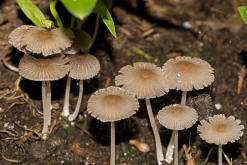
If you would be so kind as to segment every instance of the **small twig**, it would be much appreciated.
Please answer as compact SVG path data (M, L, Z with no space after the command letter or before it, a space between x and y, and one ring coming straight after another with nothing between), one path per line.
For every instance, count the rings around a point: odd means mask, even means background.
M18 163L22 161L19 160L11 159L7 158L2 154L1 154L3 159L9 162Z
M209 157L211 154L213 150L213 147L211 147L206 158L204 162L204 165L206 165L208 161Z
M242 157L245 161L244 163L246 164L247 162L247 157L244 151L243 151L241 148L240 153Z
M55 119L52 123L50 129L49 134L51 134L57 124L57 119Z
M8 107L7 112L9 110L14 106L18 104L25 104L25 102L15 102L13 103Z
M34 133L39 137L41 137L41 134L34 130L30 129L25 126L23 126L16 122L14 122L17 126L27 131L33 132Z
M245 66L242 66L239 72L238 73L238 81L237 94L240 94L242 88L243 82L243 80L246 74L246 70Z
M16 137L17 135L17 133L15 133L15 134L8 130L0 130L0 133L7 133L8 135Z
M185 154L187 161L187 165L195 165L195 162L190 152L190 145L187 149L186 143L185 145L184 143L183 148L185 152Z

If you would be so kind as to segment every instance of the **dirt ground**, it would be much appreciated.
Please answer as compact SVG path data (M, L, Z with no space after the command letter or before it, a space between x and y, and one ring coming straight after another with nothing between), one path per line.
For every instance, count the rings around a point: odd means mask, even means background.
M105 165L109 164L110 151L109 147L110 125L97 121L85 113L87 99L97 89L114 84L114 77L122 66L138 61L147 61L162 66L164 62L170 58L183 55L188 56L199 57L209 62L215 68L215 81L213 85L200 91L193 91L188 93L189 99L188 103L197 109L202 118L223 112L226 116L233 115L241 120L243 125L247 126L247 81L245 76L247 61L247 25L243 23L237 11L238 6L247 5L246 0L165 0L115 0L111 12L115 20L118 37L113 38L102 23L95 43L90 53L95 55L101 62L101 71L99 75L89 81L85 81L85 92L80 115L74 123L70 123L60 115L63 105L63 100L66 78L52 83L52 103L54 108L52 112L52 130L47 141L42 141L39 136L42 128L41 83L19 78L18 73L11 71L0 62L0 165L14 164L29 165L54 165L58 164L75 165ZM156 159L155 150L152 132L147 116L144 101L140 100L140 108L137 114L127 120L116 122L116 163L120 165L156 165ZM8 34L15 28L23 24L31 24L20 10L14 0L1 0L0 5L0 59L7 62L16 67L23 54L10 46L7 41ZM217 163L217 146L208 144L201 140L197 134L196 126L179 134L180 164L186 164L186 159L182 145L190 146L192 155L198 165L203 164L213 165ZM242 165L247 161L247 131L237 143L227 145L223 147L225 154L233 160L233 164ZM181 92L173 90L162 97L151 100L155 115L163 106L180 102ZM151 150L146 153L140 152L136 147L129 143L130 138L150 145ZM172 132L159 126L164 152ZM74 109L77 100L78 88L78 81L72 81L71 109ZM46 15L50 19L47 1L33 0ZM91 22L87 21L83 29L92 34L90 26ZM212 96L212 101L200 102L200 98L204 100L205 94ZM66 14L62 5L58 3L58 12ZM20 81L20 89L15 84ZM95 17L88 19L93 21ZM228 164L225 160L223 164Z

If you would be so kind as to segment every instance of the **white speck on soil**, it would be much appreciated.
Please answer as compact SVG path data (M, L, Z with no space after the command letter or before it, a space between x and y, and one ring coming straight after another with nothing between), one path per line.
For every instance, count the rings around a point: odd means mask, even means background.
M218 103L216 105L215 103L215 108L218 110L222 108L222 105Z

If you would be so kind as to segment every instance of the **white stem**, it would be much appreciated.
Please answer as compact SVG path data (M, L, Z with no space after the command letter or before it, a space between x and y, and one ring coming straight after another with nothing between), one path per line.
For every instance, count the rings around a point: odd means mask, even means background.
M48 116L48 124L50 127L51 123L51 112L52 108L51 103L51 88L50 81L48 81L46 82L47 88L47 105L49 109Z
M172 134L170 138L169 143L167 147L165 161L170 164L173 160L174 155L173 157L174 149L174 138L175 134L173 130L172 133Z
M80 81L79 96L77 102L76 107L73 113L73 114L70 115L68 119L70 120L68 121L72 121L75 120L79 113L80 108L83 94L83 80L80 80Z
M222 165L222 145L220 143L218 150L218 165Z
M112 122L111 123L111 152L110 165L115 165L115 125L114 121Z
M45 140L47 138L48 128L48 117L49 109L47 105L47 91L46 82L44 81L42 81L42 96L43 112L43 124L42 135L43 133L42 138Z
M162 165L162 163L161 161L165 160L164 159L164 154L163 156L162 146L159 133L155 122L152 110L151 103L150 104L150 99L146 99L146 102L147 110L149 118L153 132L155 140L156 150L158 165Z
M66 117L70 115L69 110L69 101L70 89L71 83L71 79L68 75L67 80L65 93L64 104L62 115L62 116Z
M182 94L181 104L185 105L186 103L187 91L183 91Z
M175 144L175 148L174 161L174 165L178 165L178 130L174 130L175 135L174 138Z

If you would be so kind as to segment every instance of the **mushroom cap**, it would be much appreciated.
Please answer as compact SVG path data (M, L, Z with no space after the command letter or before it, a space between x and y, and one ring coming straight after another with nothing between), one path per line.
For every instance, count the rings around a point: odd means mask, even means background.
M198 58L187 57L183 56L184 57L176 57L175 59L171 59L166 62L162 68L166 76L166 81L169 85L171 89L175 89L185 91L190 91L194 88L198 90L208 86L211 85L214 80L214 70L210 65L209 63L205 61Z
M121 86L125 89L131 92L137 96L139 98L153 98L161 96L165 94L165 92L168 92L168 88L167 84L164 83L165 77L160 67L157 67L155 64L143 62L137 62L133 64L133 66L129 65L122 67L119 71L119 75L115 77L115 82L117 86Z
M74 36L73 32L69 29L62 28L58 28L49 30L46 29L41 27L31 26L25 27L21 26L13 31L10 35L9 38L10 43L15 47L21 51L31 53L38 54L42 54L43 56L47 56L61 53L65 50L71 47L73 41L71 40L75 37ZM13 43L14 38L19 38L14 42Z
M19 67L19 74L23 77L30 80L37 81L48 81L57 80L62 78L69 72L70 66L68 65L69 61L64 55L59 55L52 58L42 59L38 59L28 55L26 55L20 60Z
M13 46L17 48L17 49L22 51L25 52L25 51L26 50L22 49L22 45L21 41L24 36L28 30L32 28L34 26L28 25L23 25L13 30L10 34L8 38L8 42Z
M64 53L67 54L75 54L79 52L80 51L82 51L87 52L90 45L92 41L92 39L90 35L86 32L82 30L78 29L73 29L73 31L75 35L75 37L72 45L71 48L70 48Z
M204 120L200 121L201 125L198 126L197 129L199 133L200 137L208 143L213 143L217 145L222 144L226 144L229 142L234 143L237 139L238 141L243 134L244 125L240 125L241 121L237 119L236 121L233 116L229 116L227 119L224 114L220 114L218 115L214 115L213 117L209 117L209 122L208 122Z
M100 69L100 64L97 58L92 55L88 54L75 54L69 56L71 69L70 70L69 76L75 79L83 80L91 78L95 76L99 73Z
M117 121L123 119L128 118L134 114L135 114L139 107L138 99L134 98L136 97L125 90L118 87L114 87L112 86L110 87L101 89L97 91L89 98L87 108L88 113L92 116L103 122L108 122Z
M198 118L198 115L195 109L192 108L185 105L178 104L174 104L172 105L166 106L159 111L157 117L157 118L160 123L160 124L169 129L174 130L183 130L192 127L196 122Z

